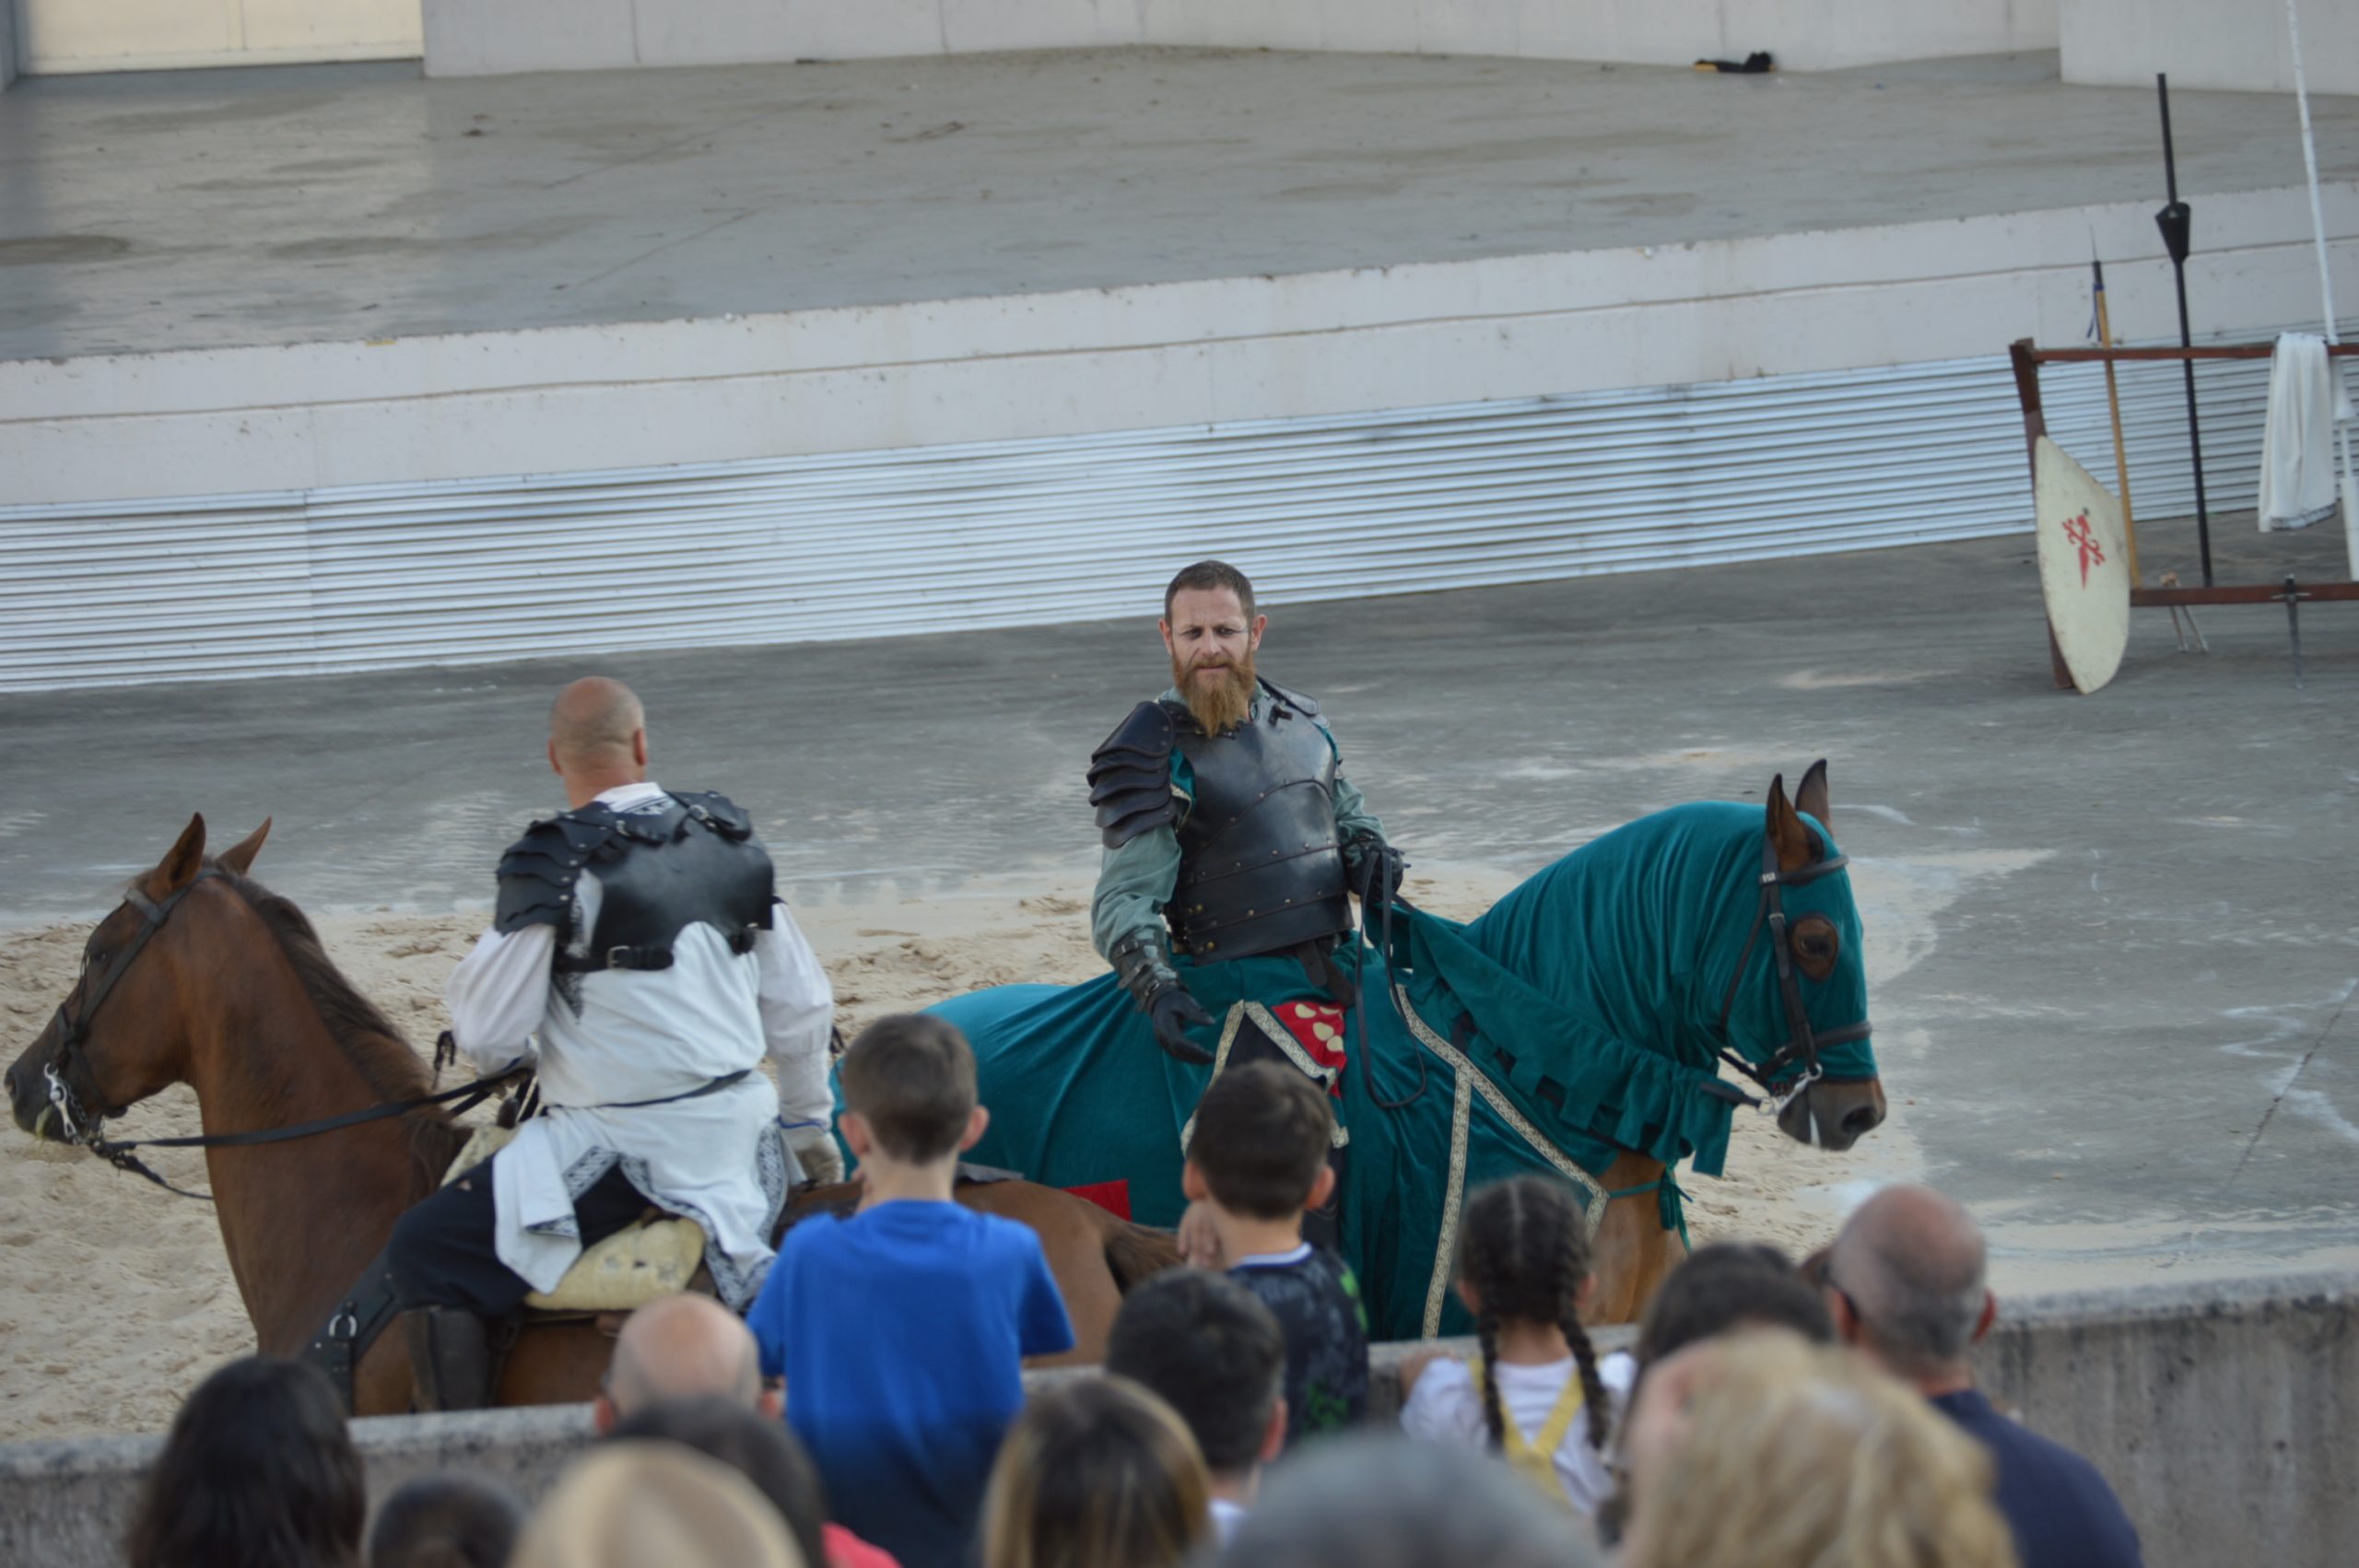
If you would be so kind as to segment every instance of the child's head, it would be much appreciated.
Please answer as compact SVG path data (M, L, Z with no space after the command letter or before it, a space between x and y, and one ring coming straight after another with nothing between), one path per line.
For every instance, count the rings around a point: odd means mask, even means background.
M945 1020L928 1014L894 1014L876 1019L858 1035L842 1059L839 1069L847 1141L863 1160L877 1154L906 1164L925 1165L952 1156L981 1136L982 1113L978 1104L975 1059L963 1035Z
M1190 1197L1205 1197L1219 1209L1240 1218L1272 1222L1294 1219L1324 1200L1333 1180L1326 1161L1335 1125L1323 1091L1305 1075L1274 1062L1257 1062L1226 1071L1215 1079L1198 1101L1188 1153Z
M1234 1279L1196 1269L1174 1269L1145 1281L1125 1293L1107 1342L1104 1365L1109 1374L1129 1378L1163 1398L1185 1421L1215 1480L1245 1478L1282 1447L1287 1424L1284 1393L1285 1343L1280 1324L1259 1298Z
M499 1568L508 1562L529 1513L522 1500L506 1486L486 1476L452 1471L415 1478L402 1484L381 1501L369 1536L367 1559L370 1568Z
M1743 1328L1787 1328L1814 1345L1834 1341L1834 1327L1818 1285L1808 1281L1783 1251L1770 1244L1730 1241L1708 1244L1693 1251L1668 1274L1644 1312L1633 1352L1638 1371L1629 1398L1634 1410L1650 1368L1692 1345ZM1596 1517L1600 1528L1612 1540L1626 1527L1633 1502L1625 1484L1603 1501Z
M1743 1327L1787 1328L1813 1343L1830 1343L1836 1335L1821 1292L1810 1284L1782 1251L1766 1243L1721 1242L1699 1247L1670 1271L1645 1312L1634 1352L1642 1371L1690 1344Z
M1196 1445L1180 1419L1156 1397L1120 1377L1090 1377L1057 1385L1029 1398L1003 1441L985 1494L982 1530L984 1568L1177 1568L1210 1535L1210 1480Z
M1494 1372L1498 1328L1503 1323L1552 1325L1562 1332L1582 1381L1591 1445L1602 1449L1608 1436L1612 1414L1579 1313L1587 1300L1591 1264L1584 1211L1567 1186L1535 1176L1514 1177L1483 1188L1468 1204L1463 1216L1458 1273L1460 1293L1476 1317L1483 1355L1485 1409L1494 1445L1503 1442L1504 1429Z

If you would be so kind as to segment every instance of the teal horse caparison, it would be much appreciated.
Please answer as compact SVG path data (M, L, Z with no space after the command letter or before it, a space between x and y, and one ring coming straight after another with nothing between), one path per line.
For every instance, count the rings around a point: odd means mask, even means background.
M1342 1037L1350 1057L1334 1106L1347 1142L1340 1244L1361 1281L1376 1338L1465 1331L1468 1320L1449 1286L1459 1217L1467 1195L1488 1182L1536 1171L1575 1186L1598 1223L1604 1195L1596 1179L1624 1149L1719 1176L1740 1096L1718 1073L1722 1047L1755 1064L1772 1059L1791 1035L1771 941L1756 931L1765 838L1763 806L1698 802L1641 818L1560 858L1467 924L1396 906L1388 952L1353 938L1337 959L1347 973L1357 964L1362 1004ZM1217 1059L1211 1068L1180 1063L1156 1047L1150 1025L1110 974L1075 986L1013 985L956 997L930 1010L956 1024L973 1046L991 1127L970 1157L1059 1188L1123 1181L1140 1223L1170 1226L1182 1213L1183 1139L1195 1102L1255 1012L1325 997L1293 959L1276 956L1179 965L1186 984L1216 1022L1196 1042ZM1824 977L1799 977L1802 1005L1815 1032L1861 1025L1868 1016L1860 925L1847 872L1839 870L1783 890L1789 929L1815 914L1832 924L1836 954ZM1828 1081L1873 1080L1872 1042L1863 1036L1819 1052ZM1822 859L1838 853L1826 828L1803 816ZM1675 1186L1661 1196L1666 1223L1677 1221Z

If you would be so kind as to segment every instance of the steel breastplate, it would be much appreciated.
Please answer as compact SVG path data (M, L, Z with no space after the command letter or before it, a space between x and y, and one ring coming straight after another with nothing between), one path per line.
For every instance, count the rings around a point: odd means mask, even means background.
M1339 936L1352 928L1344 864L1336 831L1332 796L1335 752L1315 720L1273 696L1259 719L1225 736L1208 737L1183 713L1175 719L1176 744L1193 771L1193 802L1177 835L1182 859L1172 899L1165 910L1175 951L1210 961L1256 955Z

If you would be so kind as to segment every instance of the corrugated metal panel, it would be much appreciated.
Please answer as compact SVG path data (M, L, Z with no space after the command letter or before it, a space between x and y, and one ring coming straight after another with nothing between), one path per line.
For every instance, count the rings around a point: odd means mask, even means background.
M1995 534L2028 526L2028 486L2019 415L2004 358L1990 357L1892 368L1365 414L751 462L76 507L0 509L0 689L376 668L649 649L893 635L1137 614L1178 560L1218 554L1238 561L1274 603L1525 581ZM2177 369L2130 369L2123 386L2139 512L2156 517L2192 509ZM2265 362L2201 367L2207 484L2217 509L2252 504L2266 384ZM2044 377L2052 429L2101 478L2113 474L2100 372L2060 367Z

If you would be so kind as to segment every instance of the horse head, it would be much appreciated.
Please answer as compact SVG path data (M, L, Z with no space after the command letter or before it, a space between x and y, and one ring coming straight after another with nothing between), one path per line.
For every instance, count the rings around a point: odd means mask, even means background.
M1846 1150L1885 1119L1886 1102L1870 1046L1861 925L1842 857L1834 845L1826 767L1824 758L1811 766L1790 802L1779 776L1771 780L1766 806L1767 846L1760 871L1760 911L1746 942L1747 958L1757 945L1766 949L1755 964L1741 957L1722 1009L1730 1042L1773 1094L1790 1094L1776 1119L1788 1137L1832 1151Z
M205 886L219 871L244 876L270 829L267 819L254 833L211 861L205 855L205 827L201 814L194 817L160 862L128 883L122 903L96 925L85 942L82 974L46 1025L5 1073L8 1099L18 1126L40 1137L75 1142L75 1131L94 1132L97 1118L111 1117L187 1076L190 1044L180 993L217 960L204 921L170 919L182 902L231 895L221 883Z

